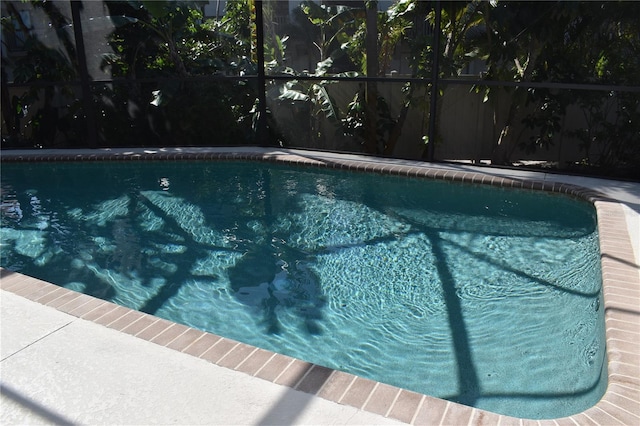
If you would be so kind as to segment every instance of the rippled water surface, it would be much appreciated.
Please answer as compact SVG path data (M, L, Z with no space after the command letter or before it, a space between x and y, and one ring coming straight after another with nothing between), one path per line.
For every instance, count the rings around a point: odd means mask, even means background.
M505 414L533 418L561 417L581 411L598 402L606 387L604 330L597 230L594 209L590 204L553 195L421 180L248 163L161 162L155 163L80 163L6 164L2 166L2 194L1 263L4 267L151 314L280 353L408 389Z

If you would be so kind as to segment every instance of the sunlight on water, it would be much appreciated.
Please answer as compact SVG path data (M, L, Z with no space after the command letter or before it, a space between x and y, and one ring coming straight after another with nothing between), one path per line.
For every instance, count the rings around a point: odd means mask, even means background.
M597 403L607 386L598 238L593 206L555 195L437 182L246 163L179 163L11 164L2 167L1 266L113 302L257 346L408 389L505 414L533 418L561 417L581 411Z

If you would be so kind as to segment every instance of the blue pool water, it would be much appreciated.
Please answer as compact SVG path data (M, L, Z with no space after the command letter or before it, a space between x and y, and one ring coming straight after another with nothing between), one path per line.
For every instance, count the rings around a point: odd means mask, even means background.
M262 163L192 162L121 163L79 163L3 164L2 169L1 266L158 316L276 352L426 394L509 415L532 418L561 417L579 412L595 404L606 390L606 362L597 229L593 205L557 195L404 178L269 165Z

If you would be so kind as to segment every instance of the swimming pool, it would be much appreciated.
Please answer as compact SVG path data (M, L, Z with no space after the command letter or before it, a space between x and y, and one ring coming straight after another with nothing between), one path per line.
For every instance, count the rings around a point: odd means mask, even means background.
M540 413L540 406L561 405L566 411L567 401L581 399L583 406L570 408L574 413L595 404L606 388L605 365L596 227L592 205L560 197L526 192L517 194L516 200L505 201L506 190L474 187L470 193L451 183L396 178L334 173L251 164L238 171L239 164L192 164L185 173L182 163L140 165L109 164L104 172L96 173L96 164L74 164L77 176L66 181L60 169L54 176L66 188L48 193L27 180L36 173L23 165L15 167L22 173L5 199L5 221L20 216L26 228L15 232L3 224L3 241L11 241L23 258L49 271L58 261L61 284L203 329L225 322L230 312L212 312L211 300L220 301L238 317L227 330L214 328L213 332L246 341L234 333L261 330L264 336L248 343L388 383L499 412L526 417L557 417L570 412ZM564 346L577 348L565 356L573 368L550 368ZM552 345L544 348L529 340L545 321L554 327L540 335ZM555 218L540 200L552 201L571 214L566 218ZM525 233L523 211L535 212L532 233ZM216 197L231 187L236 198L222 203ZM397 364L403 359L400 370L380 379L379 372L389 374L389 362ZM535 373L527 378L513 379L514 372L526 369ZM24 271L23 266L3 257L3 266ZM42 243L43 233L56 235L50 248ZM328 363L319 348L333 351L337 358ZM372 325L366 340L359 335L365 325ZM576 366L579 379L563 377ZM13 166L3 168L3 186L9 175ZM135 227L156 238L133 235ZM150 266L156 273L139 274L143 266ZM344 326L355 318L361 321L350 330ZM561 273L544 269L553 264L561 267ZM106 187L106 196L96 194L95 188ZM398 317L414 321L411 325L397 322ZM553 394L553 402L543 401L545 394ZM516 406L536 412L514 412ZM55 215L50 203L62 206ZM471 278L463 278L468 269L475 271ZM570 316L556 311L569 307ZM301 182L301 175L311 176L309 182ZM130 178L118 177L119 168ZM336 348L345 341L349 350ZM420 348L408 354L407 347Z

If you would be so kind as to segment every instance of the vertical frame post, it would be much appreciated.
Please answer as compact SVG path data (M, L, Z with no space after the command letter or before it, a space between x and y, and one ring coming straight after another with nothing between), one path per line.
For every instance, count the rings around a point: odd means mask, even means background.
M82 2L78 0L70 0L74 35L78 65L78 69L80 73L82 104L85 117L86 135L89 147L92 148L97 148L97 126L93 104L93 97L91 93L90 80L88 72L85 47L80 16L80 12L82 7Z
M269 146L267 131L267 125L266 121L267 117L266 96L265 58L264 55L264 29L263 4L262 0L255 0L255 12L257 63L258 93L258 106L257 139L258 146Z
M428 143L428 161L434 161L435 146L437 131L436 133L437 119L437 101L439 94L439 70L440 48L441 22L441 4L439 0L435 0L435 17L434 40L434 44L432 60L431 81L430 105L429 116Z

